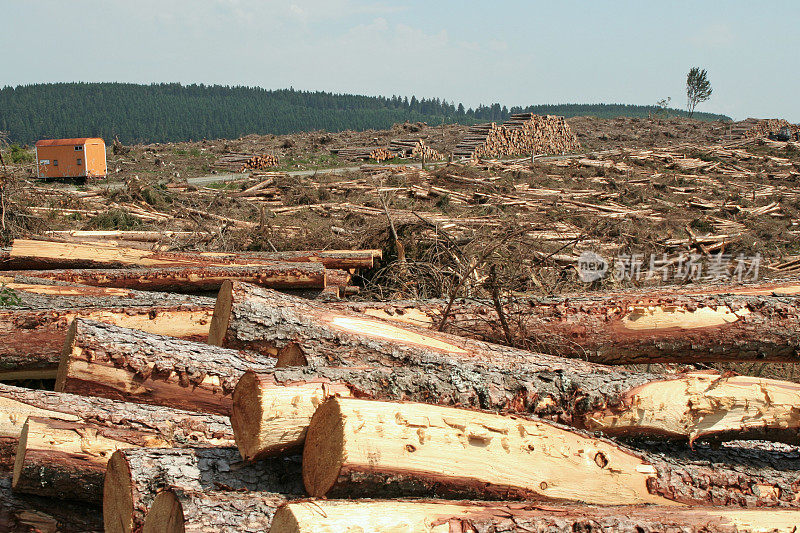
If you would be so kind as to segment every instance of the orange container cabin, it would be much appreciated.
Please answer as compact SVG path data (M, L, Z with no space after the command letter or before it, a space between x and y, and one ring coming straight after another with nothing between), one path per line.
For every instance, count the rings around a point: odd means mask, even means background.
M40 140L35 144L37 167L37 176L41 178L86 178L105 177L107 173L106 148L102 138L72 138L70 139L62 139Z

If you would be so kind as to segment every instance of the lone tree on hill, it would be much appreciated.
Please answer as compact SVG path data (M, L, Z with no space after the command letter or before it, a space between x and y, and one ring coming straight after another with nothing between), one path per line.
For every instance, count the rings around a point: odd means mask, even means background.
M688 72L686 85L687 89L688 106L689 116L691 117L697 105L702 102L709 100L713 90L707 77L707 73L705 69L701 69L694 67Z

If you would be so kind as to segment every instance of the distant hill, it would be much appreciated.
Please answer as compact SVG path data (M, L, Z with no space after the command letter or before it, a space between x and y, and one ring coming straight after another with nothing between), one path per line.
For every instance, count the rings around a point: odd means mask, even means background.
M508 108L497 103L472 109L436 98L380 97L291 90L270 90L254 87L208 85L100 83L52 83L0 88L0 131L9 131L12 142L31 144L41 138L100 136L110 142L116 135L122 143L179 141L220 138L236 138L249 134L280 134L323 129L328 131L382 129L403 121L423 121L433 125L445 122L467 124L506 120L511 113L526 112L572 116L589 115L605 118L622 116L645 117L658 111L657 107L614 104L566 104ZM723 115L695 113L695 117L702 120L731 120ZM668 114L686 116L686 111L670 109Z

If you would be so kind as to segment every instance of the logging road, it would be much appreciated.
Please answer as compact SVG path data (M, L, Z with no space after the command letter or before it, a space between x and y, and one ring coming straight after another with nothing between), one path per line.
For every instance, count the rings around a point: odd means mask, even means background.
M188 183L194 185L207 185L212 183L236 180L242 178L245 174L237 173L223 173L191 178L187 178ZM318 174L327 174L348 171L356 171L360 169L360 166L351 166L349 167L342 167L326 168L314 170L308 170L290 171L284 173L289 176L312 176ZM542 156L536 157L536 161L552 161L577 157L586 157L591 153L582 153L580 154ZM401 166L421 168L421 163L404 163L400 164L396 164L378 165L388 167L397 167ZM447 164L447 162L436 162L426 164L428 168ZM515 160L528 160L528 158L516 158Z
M244 173L219 173L196 177L186 178L187 183L193 185L206 186L213 183L232 181L246 177ZM312 170L301 170L284 172L289 176L309 176L359 170L362 166L350 166L348 167L337 167ZM536 157L536 161L552 161L580 157L586 157L592 154L601 155L603 151L564 155L542 156ZM101 189L114 190L123 188L126 184L122 182L102 183L81 190ZM401 166L421 168L421 163L404 163L398 164L379 165L387 167L397 167ZM425 165L429 168L446 164L448 162L436 162ZM65 188L72 190L78 190L78 186L73 183L68 183ZM516 158L515 161L527 161L528 158Z

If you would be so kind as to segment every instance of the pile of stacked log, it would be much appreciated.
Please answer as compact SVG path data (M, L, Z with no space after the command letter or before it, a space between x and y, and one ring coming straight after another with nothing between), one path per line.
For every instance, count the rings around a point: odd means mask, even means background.
M789 130L791 134L797 135L800 131L800 124L793 124L784 119L766 119L762 120L748 119L748 122L737 123L737 126L747 124L747 128L742 131L742 126L738 127L741 137L747 139L751 138L764 137L772 133L776 133L785 128Z
M392 150L381 147L373 147L367 146L365 147L350 147L335 149L331 150L331 153L336 155L341 159L353 161L360 160L374 160L379 163L385 161L398 157L398 153Z
M252 170L265 170L278 165L279 164L279 160L277 156L270 154L265 154L263 155L257 155L250 158L240 167L239 172L246 172Z
M19 379L54 379L70 322L78 317L194 341L206 341L214 299L202 295L217 292L225 280L236 279L308 296L336 298L342 292L351 292L351 272L372 268L381 252L374 250L341 250L271 253L206 254L202 253L171 253L119 246L114 242L85 241L69 242L18 239L13 244L6 258L0 261L0 283L15 294L17 302L14 306L0 309L0 380Z
M152 269L187 267L189 260L259 268L275 257L252 254L177 254L110 251L72 243L42 244L39 254L30 241L12 249L5 263L40 270L6 274L5 285L20 295L21 309L10 309L4 323L8 338L39 328L39 340L17 345L17 360L36 360L42 345L61 344L52 391L0 384L0 527L29 527L52 531L98 529L85 517L102 515L105 532L223 532L572 531L795 531L800 521L798 383L700 370L654 372L623 366L635 363L696 363L718 361L795 361L800 353L798 282L742 287L604 293L598 296L542 299L511 307L472 302L326 302L277 291L244 275L223 280L215 299L75 283L74 279L35 277L55 266L105 270L143 264ZM281 254L282 261L345 268L362 268L374 259L373 251ZM171 323L149 329L138 325L146 308ZM46 325L41 317L49 307L66 328ZM36 498L49 498L53 510L43 512ZM0 364L15 360L0 354Z
M272 154L265 154L257 155L233 153L223 155L216 161L216 165L232 171L241 172L264 170L277 166L279 163L279 158Z
M390 142L389 149L397 153L402 157L408 158L421 159L427 161L440 161L445 159L444 155L429 146L421 139L395 139Z
M562 154L580 149L580 144L563 117L534 115L529 113L511 115L510 120L500 125L494 123L472 126L468 131L467 135L456 147L454 155L473 158L496 158L519 155L533 154Z

